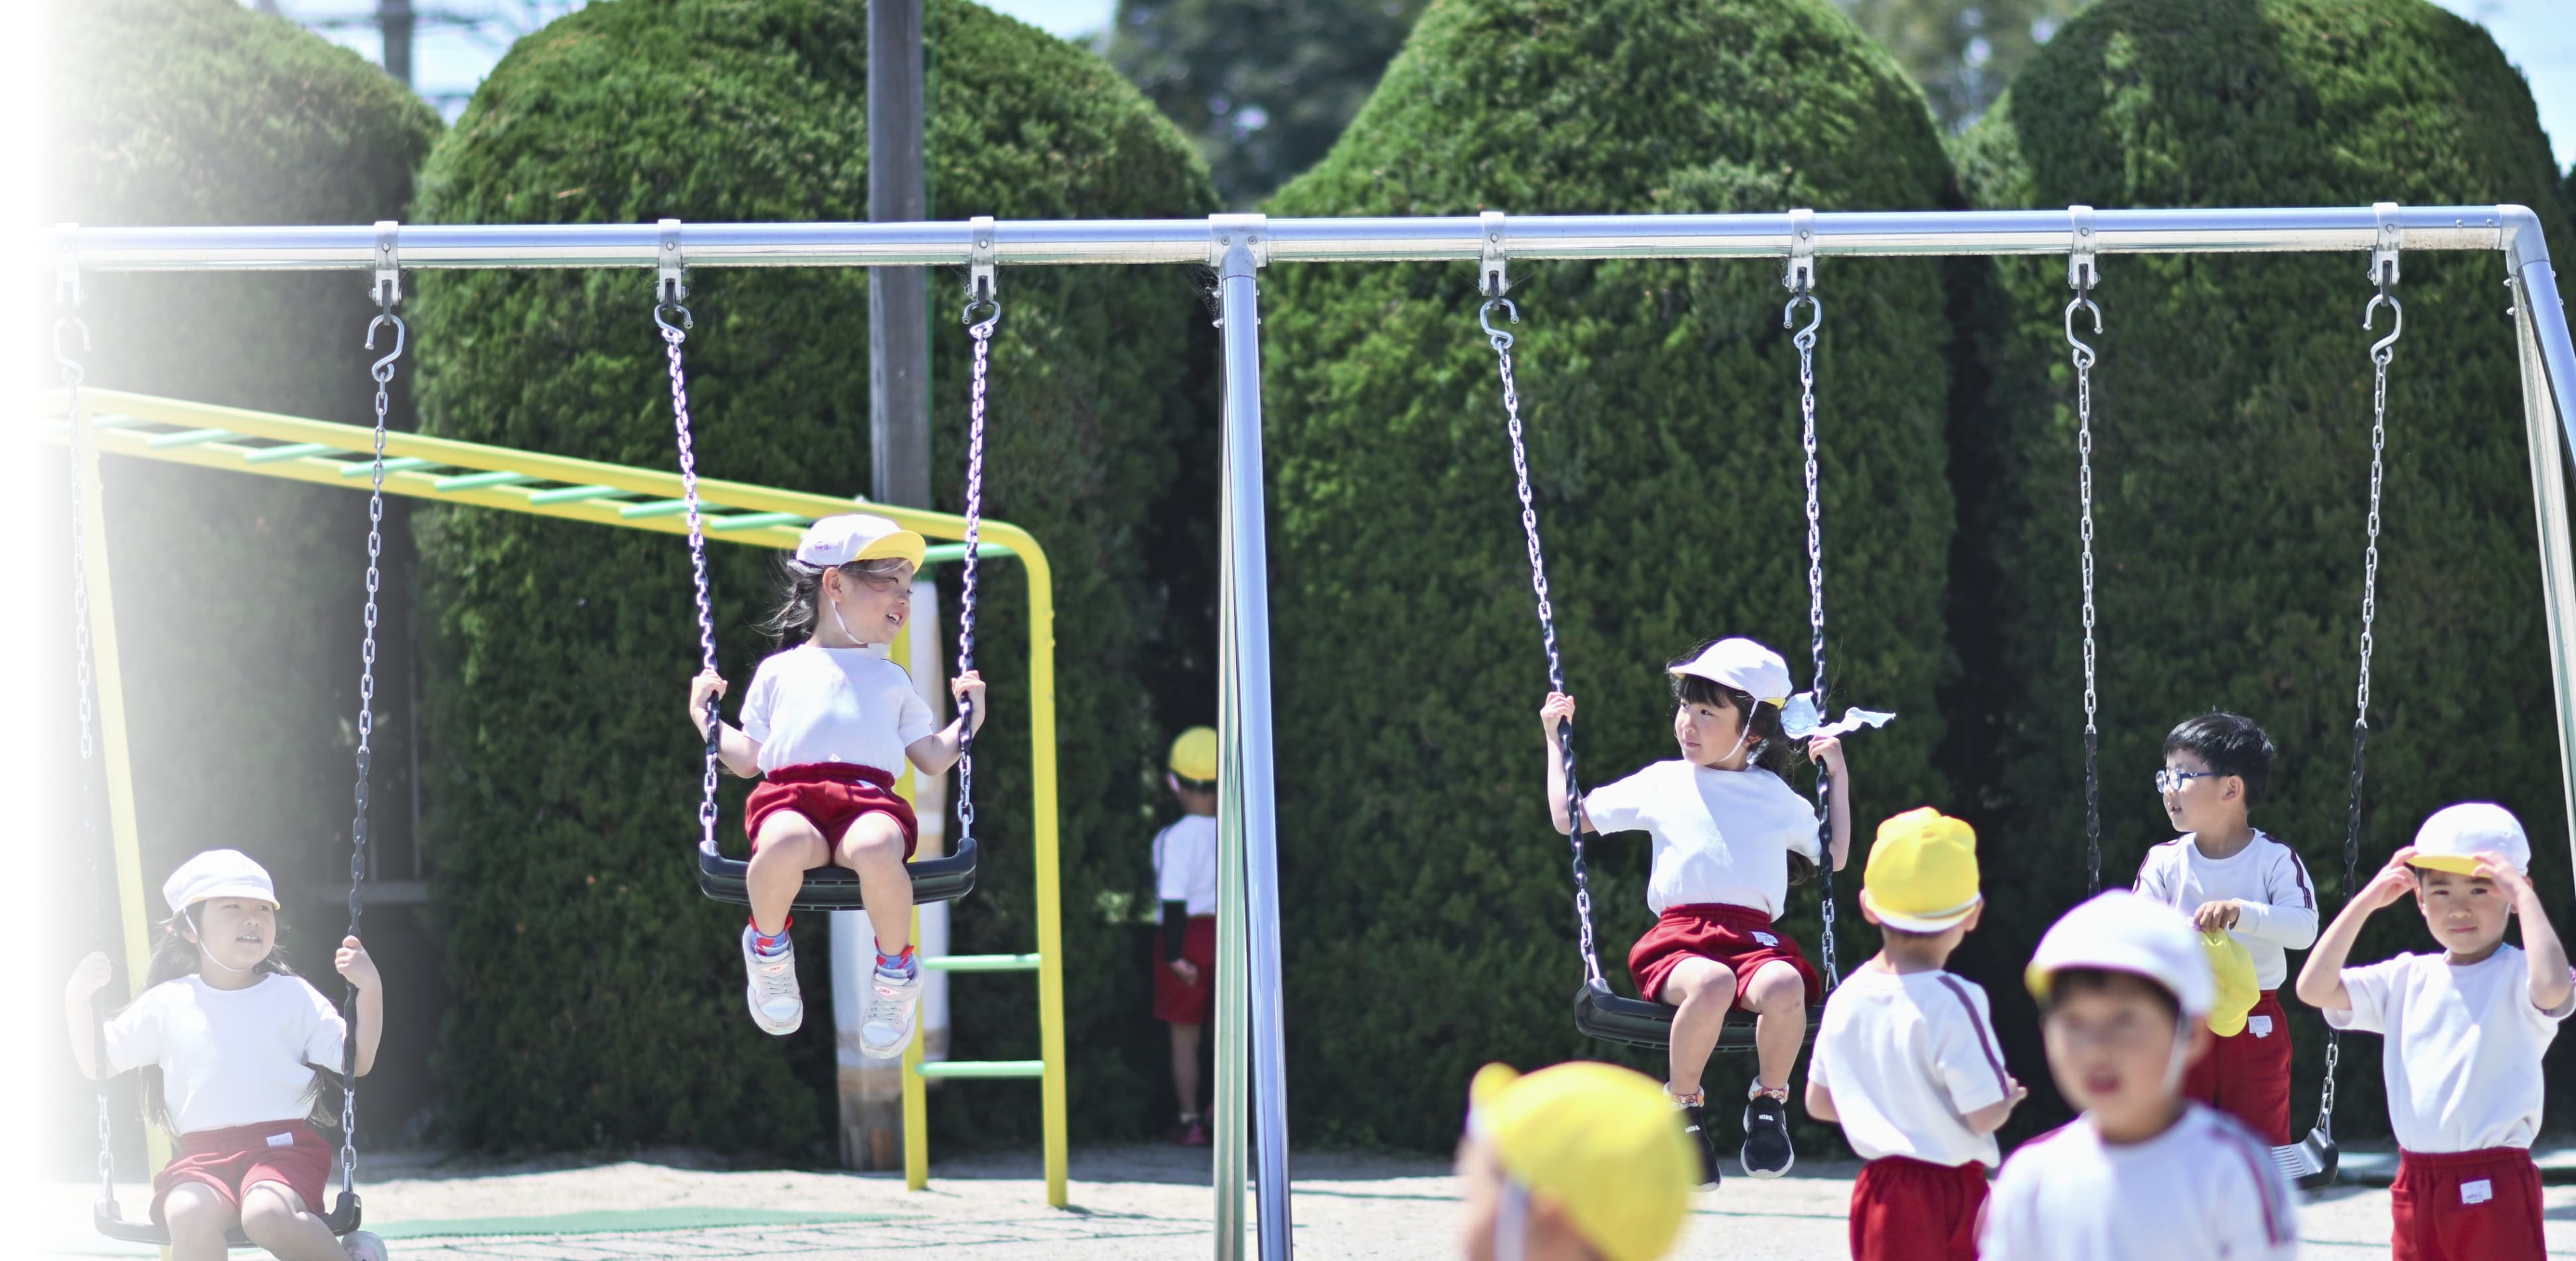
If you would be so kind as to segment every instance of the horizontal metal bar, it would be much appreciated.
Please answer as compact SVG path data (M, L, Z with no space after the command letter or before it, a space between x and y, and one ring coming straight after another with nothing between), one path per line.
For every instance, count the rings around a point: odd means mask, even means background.
M704 523L705 529L712 533L728 532L785 525L803 526L810 520L800 513L783 512L748 513L708 518Z
M146 440L146 447L153 449L166 449L221 440L241 436L229 431L217 428L207 428L157 435Z
M1019 954L930 956L920 956L917 961L925 970L957 973L1034 971L1040 967L1042 955L1035 953Z
M603 485L582 485L535 492L528 496L528 502L537 505L547 505L590 500L628 493L616 487Z
M59 244L90 270L359 270L374 263L375 231L371 224L331 227L83 227ZM902 223L684 223L680 243L690 267L787 266L965 266L974 244L967 221ZM2377 217L2370 206L2298 208L2098 210L2093 216L2100 253L2368 250L2377 243ZM1653 257L1781 256L1789 252L1790 215L1780 214L1513 216L1506 220L1507 255L1516 260ZM404 225L396 235L402 265L410 269L481 268L656 267L661 233L655 224L560 224L556 225ZM1827 213L1813 215L1816 255L2048 254L2067 250L2074 228L2066 210ZM1461 217L1276 219L1236 225L1271 262L1477 261L1485 254L1480 219ZM1209 220L1000 221L992 227L995 258L1003 265L1208 263L1213 229ZM2400 211L2401 246L2408 250L2499 249L2515 243L2507 222L2518 206L2409 207Z
M259 465L335 453L344 449L330 444L315 442L301 442L259 449L245 456L244 463L252 465Z
M1042 1077L1046 1071L1043 1060L1022 1060L1018 1061L951 1061L922 1063L915 1068L918 1075L926 1079L1021 1079Z
M383 460L384 472L408 471L439 466L434 461L417 457L394 457ZM371 455L341 464L340 475L346 477L372 476L376 462Z
M486 471L437 479L436 488L442 492L478 489L529 483L540 480L527 474L508 471Z
M962 562L966 554L966 547L961 543L948 543L926 546L923 563L925 567L941 564ZM1016 553L1009 546L989 541L979 543L982 560L997 557L1016 557Z

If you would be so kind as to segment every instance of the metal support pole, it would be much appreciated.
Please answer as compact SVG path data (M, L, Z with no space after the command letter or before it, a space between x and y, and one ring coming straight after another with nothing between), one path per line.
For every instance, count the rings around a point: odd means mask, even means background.
M2546 257L2524 263L2511 281L2526 414L2526 430L2537 520L2544 608L2547 614L2552 682L2561 753L2562 799L2569 822L2571 855L2576 855L2576 657L2571 657L2570 635L2576 635L2576 547L2571 547L2561 434L2576 446L2576 418L2566 406L2576 367L2570 364L2567 328ZM2547 333L2555 323L2555 357Z
M1261 420L1257 274L1266 257L1267 228L1261 215L1212 215L1209 260L1220 276L1225 400L1224 501L1229 621L1221 668L1231 679L1235 702L1230 723L1221 733L1239 758L1240 792L1219 805L1238 819L1243 851L1249 958L1250 1037L1259 1254L1263 1261L1286 1261L1292 1250L1288 1187L1279 911Z
M416 11L412 0L379 0L377 15L382 51L382 66L389 76L409 89L413 83L413 44L416 25Z

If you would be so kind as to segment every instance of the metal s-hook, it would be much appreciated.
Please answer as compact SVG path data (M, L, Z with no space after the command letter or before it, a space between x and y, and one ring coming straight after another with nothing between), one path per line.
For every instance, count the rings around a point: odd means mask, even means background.
M684 303L688 294L685 276L685 258L681 238L682 221L674 217L658 220L657 271L653 318L667 341L681 341L694 328L693 317ZM680 321L675 327L666 316L666 312L675 313Z
M1802 290L1792 296L1784 307L1783 316L1783 329L1789 329L1795 324L1794 314L1801 301L1809 305L1811 318L1804 327L1797 329L1793 341L1802 348L1810 347L1815 343L1821 322L1821 302L1811 290Z
M394 330L394 341L391 352L373 362L370 374L380 383L389 382L393 374L393 365L400 357L403 351L406 331L404 321L387 308L369 323L364 346L370 350L375 348L377 331L389 322Z
M2384 304L2391 309L2394 319L2391 333L2373 344L2370 352L2374 361L2384 366L2402 334L2403 316L2402 305L2392 292L2400 277L2400 253L2404 234L2399 218L2400 207L2396 203L2383 202L2374 204L2376 231L2370 276L2378 291L2365 308L2364 331L2372 331L2377 309Z
M77 315L68 313L56 319L52 329L52 347L54 355L62 367L69 371L79 371L80 365L63 349L63 334L67 328L77 330L80 338L80 349L84 354L91 350L90 332L86 321Z
M1498 328L1491 323L1491 315L1498 306L1505 312L1508 322L1516 324L1519 320L1516 305L1507 298L1496 296L1487 299L1482 305L1479 312L1479 324L1497 350L1506 350L1514 344L1514 335L1506 330Z
M985 335L989 335L993 323L999 319L997 244L993 217L976 215L969 222L970 239L968 295L961 322L971 327L981 327ZM978 309L986 313L979 318Z
M2376 311L2384 304L2391 310L2394 318L2391 332L2374 343L2369 351L2375 361L2385 361L2402 335L2403 318L2402 305L2384 283L2365 308L2364 331L2373 331Z
M2103 332L2101 312L2097 304L2081 291L2069 302L2064 311L2064 324L2066 341L2085 367L2098 360L2097 351L2077 336L2074 321L2079 309L2089 311L2092 317L2094 335L2099 335Z
M2099 358L2096 350L2077 336L2074 321L2078 309L2091 312L2094 336L2103 333L2101 310L2088 294L2100 281L2093 207L2086 205L2069 205L2070 243L2068 282L2075 294L2064 310L2063 323L2066 340L2074 354L2079 368L2088 368Z

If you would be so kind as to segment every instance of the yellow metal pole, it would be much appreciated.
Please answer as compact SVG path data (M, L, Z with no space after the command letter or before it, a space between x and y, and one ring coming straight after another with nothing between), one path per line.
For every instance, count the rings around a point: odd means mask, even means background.
M1033 539L1021 534L1009 540L1021 559L1029 591L1029 640L1038 948L1040 955L1038 991L1043 1071L1041 1090L1043 1145L1048 1205L1058 1208L1068 1207L1067 1086L1063 991L1056 702L1051 566Z
M928 1154L925 1081L920 1072L923 1061L923 1034L917 1032L904 1051L901 1063L901 1098L905 1183L910 1191L926 1191ZM917 905L913 911L912 940L919 942L920 912Z

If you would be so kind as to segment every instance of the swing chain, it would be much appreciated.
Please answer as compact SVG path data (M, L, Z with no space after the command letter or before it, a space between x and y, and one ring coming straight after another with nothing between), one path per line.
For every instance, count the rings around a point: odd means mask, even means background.
M983 492L984 441L988 406L988 367L990 344L1002 314L994 274L979 272L970 278L968 299L961 317L973 341L967 463L964 500L965 548L961 578L960 621L957 673L961 679L975 669L975 641L979 579L980 526ZM972 842L975 811L973 792L973 749L976 725L973 700L959 701L960 735L956 805L961 847Z
M1810 320L1792 338L1800 356L1800 404L1808 571L1812 667L1811 699L1821 714L1828 697L1817 424L1814 385L1814 353L1822 317L1821 302L1812 291L1813 264L1801 268L1794 259L1788 276L1793 293L1783 312L1783 328L1793 327L1797 307L1804 302L1810 309ZM1822 920L1821 955L1826 989L1830 990L1840 983L1836 946L1836 908L1832 880L1831 776L1819 765L1815 791L1820 840L1818 870Z
M1518 320L1516 306L1496 291L1481 305L1479 319L1496 354L1519 504L1550 689L1561 694L1565 688L1559 644L1529 475L1525 437L1511 353L1514 335L1493 325L1490 318L1499 308L1511 323ZM1565 784L1575 908L1578 919L1578 945L1588 985L1605 985L1597 956L1584 841L1573 724L1570 717L1558 728L1558 743Z
M390 384L404 347L405 323L394 310L401 297L394 222L377 223L376 271L370 290L380 310L367 326L365 348L375 350L377 332L390 324L394 340L387 353L373 362L369 374L374 382L371 481L357 731L347 936L355 938L360 934L368 829L377 628ZM358 988L352 981L347 988L344 1030L340 1167L342 1196L353 1192L356 1157L355 1143Z
M82 353L91 351L90 329L78 310L84 296L73 255L66 249L58 260L57 302L60 312L52 328L53 348L67 395L71 484L71 578L81 773L77 782L82 798L82 825L94 939L104 945L111 939L103 904L97 893L99 882L94 730L95 718L86 565L84 414L79 393L86 368L64 348L64 333L77 332ZM103 1200L114 1198L111 1111L103 1022L92 1020L98 1149L95 1162ZM67 235L77 232L65 224Z
M2064 309L2063 325L2077 379L2079 482L2079 535L2081 546L2081 604L2084 725L2083 731L2088 897L2100 891L2101 828L2097 714L2097 668L2092 450L2090 371L2097 359L2095 349L2076 336L2075 320L2079 310L2091 313L2094 335L2102 333L2101 311L2088 294L2099 278L2091 207L2070 206L2074 242L2067 275L2074 295Z
M702 672L717 671L715 631L705 544L704 517L698 486L682 346L695 321L684 302L687 292L676 219L661 222L653 316L665 346L690 558ZM705 712L707 724L698 815L702 850L714 853L722 727L719 699L710 695Z

